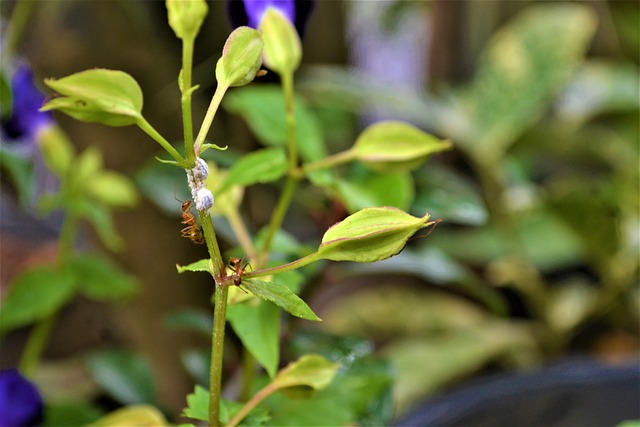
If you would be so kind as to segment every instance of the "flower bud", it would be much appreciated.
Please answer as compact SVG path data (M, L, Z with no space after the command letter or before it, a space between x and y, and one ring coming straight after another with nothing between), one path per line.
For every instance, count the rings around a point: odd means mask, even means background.
M223 49L223 55L218 61L216 68L216 77L218 84L229 87L246 85L254 79L262 63L261 58L261 54L264 44L258 32L252 28L246 27L239 27L231 33L227 40Z
M279 74L291 74L298 68L302 57L302 50L300 38L294 26L281 12L274 8L269 8L264 15L259 27L264 42L263 59L265 65Z
M166 4L168 15L169 24L179 39L195 39L204 20L208 11L208 7L205 0L166 0Z

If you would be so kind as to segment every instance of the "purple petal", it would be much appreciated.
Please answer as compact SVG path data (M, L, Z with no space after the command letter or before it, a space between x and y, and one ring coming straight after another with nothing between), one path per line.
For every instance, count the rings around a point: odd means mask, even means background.
M41 128L48 126L54 121L50 112L40 112L39 109L43 104L45 97L43 93L35 86L33 72L29 67L23 65L16 70L11 81L12 99L13 108L12 115L7 121L2 124L2 131L11 139L34 139Z
M0 427L24 427L37 425L38 421L41 420L43 412L43 403L42 398L36 387L22 376L17 369L0 370Z
M309 16L314 6L314 0L227 0L227 7L232 25L236 27L247 25L254 28L258 27L261 20L268 7L273 7L277 9L295 25L298 32L302 37Z

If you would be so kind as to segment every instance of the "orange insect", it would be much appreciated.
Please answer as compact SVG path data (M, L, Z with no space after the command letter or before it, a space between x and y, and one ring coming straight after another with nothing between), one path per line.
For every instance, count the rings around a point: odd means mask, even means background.
M201 229L196 225L196 219L192 213L191 214L190 209L192 202L190 201L182 202L182 217L183 219L182 224L187 224L181 231L181 236L188 238L192 241L197 244L203 244L205 241L204 236Z
M243 265L245 257L241 258L231 257L229 261L229 268L233 273L233 281L236 286L240 286L242 282L242 278L245 268L250 264Z

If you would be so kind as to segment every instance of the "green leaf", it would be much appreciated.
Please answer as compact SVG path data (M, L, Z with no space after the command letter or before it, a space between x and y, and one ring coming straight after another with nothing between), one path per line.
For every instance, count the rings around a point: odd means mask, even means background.
M182 273L187 271L194 272L207 272L212 273L212 270L209 257L205 259L202 259L186 266L182 266L176 265L178 273Z
M142 107L143 101L142 92L136 81L129 75L121 71L102 69L93 69L80 72L57 80L53 79L45 79L45 83L54 90L58 92L61 96L50 100L42 107L41 111L59 110L78 120L88 122L97 122L111 126L124 126L134 124L142 117Z
M109 206L122 207L132 207L136 206L139 200L137 191L131 180L124 175L113 171L100 171L89 180L86 184L86 190L90 196L100 202Z
M449 150L452 146L451 142L441 140L407 123L394 121L382 121L374 124L365 129L357 139L352 149L356 159L373 169L384 172L410 171L422 165L428 157L438 152Z
M149 403L155 401L154 383L152 373L149 367L143 359L131 352L118 350L112 350L93 354L87 359L87 366L95 381L113 398L120 403L127 404Z
M11 86L3 70L0 74L0 119L8 119L12 114L12 107L13 107Z
M38 143L46 166L58 177L64 177L66 176L75 156L75 150L71 142L65 133L58 126L48 126L38 133Z
M9 291L3 297L1 303L0 332L4 333L8 331L43 319L61 309L74 296L77 284L74 276L67 271L56 269L46 266L39 266L24 271L14 277L9 286Z
M416 231L434 224L434 222L429 222L429 214L421 218L412 216L398 209L389 207L379 207L363 209L331 227L325 233L318 251L319 257L330 260L339 261L372 262L388 258L400 252L404 247L407 241Z
M178 38L182 39L191 40L195 39L208 12L208 7L205 0L166 0L166 6L168 13L168 18L169 24Z
M343 366L336 374L330 385L326 389L315 392L310 399L293 399L277 394L270 397L268 402L272 413L271 425L286 426L309 426L318 424L318 420L322 420L322 425L339 426L353 425L372 426L392 425L390 421L393 414L392 399L393 374L394 370L388 362L367 357L350 362L347 366Z
M344 178L337 180L337 188L343 202L350 213L354 213L361 209L378 206L390 206L405 210L410 209L414 196L414 188L412 179L409 173L405 172L383 174L366 171L344 180Z
M280 310L272 304L266 303L258 299L252 299L245 303L228 306L227 313L227 318L233 329L240 339L243 345L265 369L270 377L274 376L279 362Z
M17 150L13 149L9 144L0 144L0 167L15 189L22 205L26 206L31 203L34 187L33 183L34 175L33 166L31 160Z
M116 266L105 259L94 255L83 254L79 254L70 259L66 265L70 272L75 275L79 291L91 299L108 301L132 296L137 290L139 285L133 277L127 275Z
M278 147L274 147L256 151L243 156L228 172L220 189L216 191L216 194L222 193L233 185L244 186L248 186L257 183L266 183L274 181L285 175L288 165L286 155L283 149Z
M261 55L264 44L259 33L255 29L247 27L237 27L229 36L224 46L222 56L218 61L216 67L216 78L219 85L228 87L241 86L248 84L253 80L262 63Z
M77 186L79 188L85 189L88 182L95 177L98 173L102 171L103 165L103 153L93 146L90 146L77 156L72 165L73 170L70 176L71 185Z
M255 295L261 298L272 302L291 314L298 317L314 321L321 321L304 301L291 291L286 285L274 282L267 282L254 279L246 279L242 281L242 286Z
M286 146L288 134L288 129L286 121L285 104L281 88L275 85L262 85L243 88L227 94L222 105L230 112L241 115L246 121L261 143L268 146ZM307 162L324 158L327 154L321 127L317 119L301 97L295 97L294 104L296 127L296 140L301 157Z
M321 356L310 354L303 356L294 362L292 362L284 368L280 370L270 385L279 390L291 387L308 387L316 391L326 388L332 381L340 365L339 363L333 363Z
M104 413L96 407L88 403L75 401L71 402L46 402L43 427L57 427L65 425L86 425L99 419Z
M79 203L79 207L78 212L92 224L98 236L103 244L109 249L113 251L117 251L123 249L124 243L117 231L110 213L104 205L83 199Z
M575 74L572 80L565 88L558 101L557 112L563 119L580 122L584 122L598 114L625 111L637 111L640 107L640 99L637 95L640 90L640 76L636 65L628 63L609 62L601 60L591 60L583 64Z
M134 426L143 426L166 427L170 425L167 421L162 413L156 407L149 405L132 405L117 409L106 415L88 426L89 427L111 427Z
M182 415L193 419L204 421L208 421L209 403L209 392L201 386L196 385L193 393L187 395L187 408L183 409Z
M296 29L290 21L280 12L274 8L268 8L261 21L259 27L264 43L263 57L265 65L279 74L283 75L287 74L292 75L299 65L302 57L302 48L300 38Z
M495 34L481 57L477 73L463 100L463 106L471 125L456 140L465 150L479 158L499 158L525 129L541 115L548 104L570 77L571 73L582 60L597 25L596 18L591 8L585 5L564 2L559 4L546 4L528 8L514 20Z

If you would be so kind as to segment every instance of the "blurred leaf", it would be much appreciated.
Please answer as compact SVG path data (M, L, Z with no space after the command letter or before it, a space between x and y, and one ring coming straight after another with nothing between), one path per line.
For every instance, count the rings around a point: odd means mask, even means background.
M211 364L210 350L188 349L181 352L180 359L184 368L189 374L196 384L202 384L208 387L209 383L210 368Z
M557 284L554 288L549 291L548 303L545 308L545 318L549 325L556 330L564 334L568 333L589 315L596 304L598 299L598 292L593 286L583 282L574 280L568 283Z
M168 328L175 329L184 329L202 333L205 337L210 337L212 328L213 320L212 315L200 309L184 309L171 313L166 316L164 323Z
M285 146L287 142L287 130L284 98L280 87L273 85L263 85L259 86L251 86L230 92L224 97L223 106L229 111L240 115L245 119L262 144L273 146ZM302 98L295 98L296 139L301 157L306 161L317 160L326 157L327 153L324 144L322 132L317 120L310 109L306 105Z
M582 60L596 27L596 18L589 7L574 3L537 5L527 9L508 25L502 28L493 36L480 60L479 67L473 82L464 96L464 107L471 121L471 127L454 140L467 151L481 159L499 158L528 126L539 117L548 103L570 76L572 71Z
M129 179L125 175L111 171L102 171L91 178L86 184L86 189L89 195L98 201L109 206L122 207L135 207L139 200L137 190Z
M135 174L134 178L141 192L150 200L162 209L164 212L179 216L180 212L180 200L186 200L191 197L186 182L186 176L183 169L174 167L168 167L153 160L149 162Z
M279 361L280 311L275 305L264 302L258 299L253 299L245 303L227 306L227 319L247 350L253 355L258 363L265 368L270 377L275 376Z
M106 415L88 426L91 427L121 427L125 426L148 427L167 427L170 425L167 421L162 413L156 408L150 405L131 405L116 410Z
M74 296L77 286L76 278L70 272L46 266L37 266L22 272L15 276L9 286L9 291L3 297L1 303L0 332L5 333L10 330L41 320L61 309Z
M569 228L555 216L546 211L536 211L521 214L517 216L517 229L523 240L527 252L538 268L547 271L557 269L583 260L583 250L580 242ZM434 233L430 238L430 244L442 251L453 258L476 265L483 265L508 255L507 248L499 233L490 226L458 230L450 230L446 233Z
M337 188L342 200L351 214L365 208L380 206L391 206L399 209L406 210L411 206L414 195L413 181L409 173L404 172L383 174L365 171L367 172L358 173L354 176L347 179L343 178L336 181Z
M92 354L87 361L87 366L96 382L113 398L117 401L128 405L144 403L151 403L155 401L154 381L151 370L144 360L133 353L119 350L112 350Z
M328 332L319 330L299 330L291 339L289 344L292 350L293 355L297 357L310 353L319 354L326 358L335 362L339 362L343 367L347 367L356 361L371 354L374 349L373 344L363 338L352 335L348 336L332 334Z
M102 416L103 412L92 404L78 401L79 402L53 403L48 401L45 410L43 427L78 426L83 426L92 423Z
M65 179L69 172L69 169L73 162L76 154L75 149L65 132L57 126L47 126L38 133L38 145L44 161L48 169L57 176Z
M230 169L223 182L216 194L222 193L233 185L243 186L247 186L258 183L266 183L275 181L284 176L288 167L287 159L283 148L274 147L256 151L245 155Z
M308 387L314 390L321 390L327 387L332 380L340 364L331 362L319 355L308 354L301 357L297 360L288 364L286 367L279 371L277 375L273 380L270 385L279 390L286 388L303 386Z
M512 358L520 359L520 363L526 366L538 361L535 349L536 344L533 331L519 325L502 322L484 321L467 329L451 330L447 333L434 336L410 336L393 342L386 346L383 352L391 361L397 369L397 377L394 389L395 410L402 412L436 390L453 381L478 370L489 362L507 354ZM422 372L421 376L415 373Z
M606 62L602 61L590 61L583 64L559 98L557 107L558 113L565 120L583 122L598 114L611 112L630 111L637 111L640 107L640 76L636 64Z
M102 243L109 249L113 251L117 251L122 250L124 246L124 242L117 231L111 215L108 209L104 205L86 200L81 200L79 204L79 213L91 223Z
M203 387L196 385L194 392L187 396L187 402L188 406L183 411L182 415L194 419L202 421L208 421L209 397L209 392ZM220 399L220 420L225 426L233 415L242 408L243 404L223 399ZM268 420L268 415L264 409L260 408L255 408L243 421L240 426L259 426L264 425L264 422Z
M34 173L32 164L30 160L24 156L12 150L8 144L0 143L0 167L15 187L15 190L23 206L28 204L32 198L33 188Z
M4 70L0 70L0 119L4 120L9 118L12 114L12 108L13 104L12 99L12 92L10 83L5 74Z
M420 169L416 174L416 181L419 189L412 208L412 212L429 212L433 217L442 218L448 223L454 223L477 226L485 224L488 219L488 213L476 185L458 171L438 165L429 165L429 167Z
M317 253L320 258L337 261L372 262L388 258L400 252L404 247L407 241L416 231L431 225L428 214L421 218L412 216L398 209L389 207L363 209L329 228L323 236L322 241Z
M272 302L286 311L295 316L305 319L315 321L321 321L304 301L292 292L286 285L275 282L269 282L252 279L246 279L242 281L242 286L256 296Z
M277 254L293 256L302 256L303 245L296 239L296 237L284 230L280 229L276 233L271 245L271 254L277 253ZM263 227L256 235L254 245L259 248L264 246L264 240L266 237L267 228Z
M392 282L390 286L377 286L364 290L341 296L339 300L333 302L324 315L326 328L331 332L343 335L355 335L383 341L401 337L441 333L450 330L471 327L488 319L490 315L480 307L457 296L438 291L417 291Z
M84 254L77 254L67 262L67 266L76 277L76 280L79 285L79 291L88 297L97 300L111 300L124 298L132 296L137 290L139 285L133 277L127 275L123 272L115 265L107 261L105 258L94 255Z

